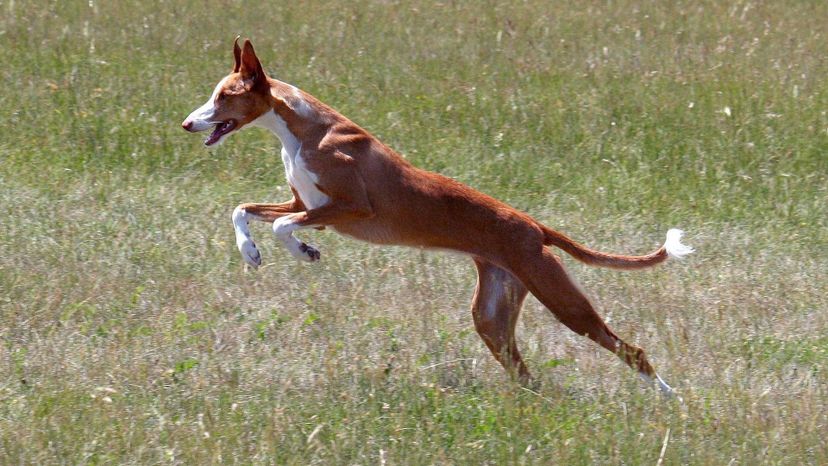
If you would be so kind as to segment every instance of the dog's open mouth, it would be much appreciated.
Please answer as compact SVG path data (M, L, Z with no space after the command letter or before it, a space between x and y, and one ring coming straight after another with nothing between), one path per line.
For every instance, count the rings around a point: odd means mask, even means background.
M222 137L231 132L235 129L237 124L236 120L231 119L229 120L217 123L214 129L205 141L204 144L208 146L212 145L219 141Z

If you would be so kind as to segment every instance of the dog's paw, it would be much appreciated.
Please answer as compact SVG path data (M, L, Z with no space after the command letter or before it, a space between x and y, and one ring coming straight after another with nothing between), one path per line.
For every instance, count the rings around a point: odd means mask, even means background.
M240 253L245 262L256 269L262 264L261 255L254 242L250 237L242 237L237 240L237 246Z
M299 259L309 262L315 262L320 260L321 256L320 251L313 247L306 244L307 243L302 242L299 247L299 251L300 251L302 255Z

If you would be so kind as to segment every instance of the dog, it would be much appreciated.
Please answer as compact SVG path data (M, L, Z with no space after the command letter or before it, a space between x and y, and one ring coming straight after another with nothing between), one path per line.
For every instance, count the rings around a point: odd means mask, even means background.
M557 247L585 264L622 269L637 269L653 266L668 259L684 257L694 250L681 243L682 230L670 229L662 247L648 255L634 256L603 253L586 247L508 205L452 179L416 167L358 125L314 97L289 84L267 77L249 39L240 48L238 36L233 45L234 65L231 73L221 80L206 103L192 112L181 124L186 131L197 132L213 129L203 144L214 147L231 134L250 126L268 129L282 142L281 155L293 198L283 203L247 203L237 206L231 215L237 245L244 261L255 269L263 261L249 230L249 220L271 223L273 233L296 259L312 263L320 259L320 251L293 236L298 230L330 228L337 232L366 242L455 251L472 258L479 274L472 303L473 322L480 337L507 372L524 384L533 380L516 345L514 331L522 304L529 291L569 329L589 338L616 355L667 396L674 390L661 379L648 361L643 350L622 340L609 328L564 269L561 259L547 246Z

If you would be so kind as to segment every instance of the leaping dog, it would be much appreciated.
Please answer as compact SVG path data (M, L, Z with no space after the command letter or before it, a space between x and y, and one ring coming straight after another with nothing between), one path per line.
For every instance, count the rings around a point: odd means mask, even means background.
M241 47L235 39L233 71L219 82L207 102L192 112L181 125L191 133L213 128L204 145L214 146L242 128L253 126L269 129L282 142L281 154L293 199L279 204L247 203L235 207L232 216L237 246L245 262L256 269L262 261L248 227L249 220L271 223L273 232L295 258L309 262L319 261L321 252L293 236L297 230L328 227L340 233L366 242L452 250L471 257L479 273L471 307L475 328L496 359L512 375L524 383L532 379L515 343L515 327L523 301L529 291L564 324L576 333L587 336L622 359L650 383L656 383L665 395L673 391L656 373L641 348L624 342L607 326L586 297L567 274L559 257L547 246L556 246L585 264L622 269L646 268L694 251L681 243L681 230L669 229L663 247L642 257L601 253L582 245L508 205L449 178L417 168L358 125L310 95L293 86L266 75L249 39Z

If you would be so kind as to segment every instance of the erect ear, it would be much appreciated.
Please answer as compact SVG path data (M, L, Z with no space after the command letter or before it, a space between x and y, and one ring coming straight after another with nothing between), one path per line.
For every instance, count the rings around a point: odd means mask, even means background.
M256 55L250 40L245 40L241 53L241 63L239 72L240 72L244 81L248 82L252 85L258 84L264 80L264 73L260 62Z
M233 71L234 73L239 72L241 64L241 55L242 51L238 43L240 37L241 36L237 35L234 42L233 52L234 56L234 66Z

